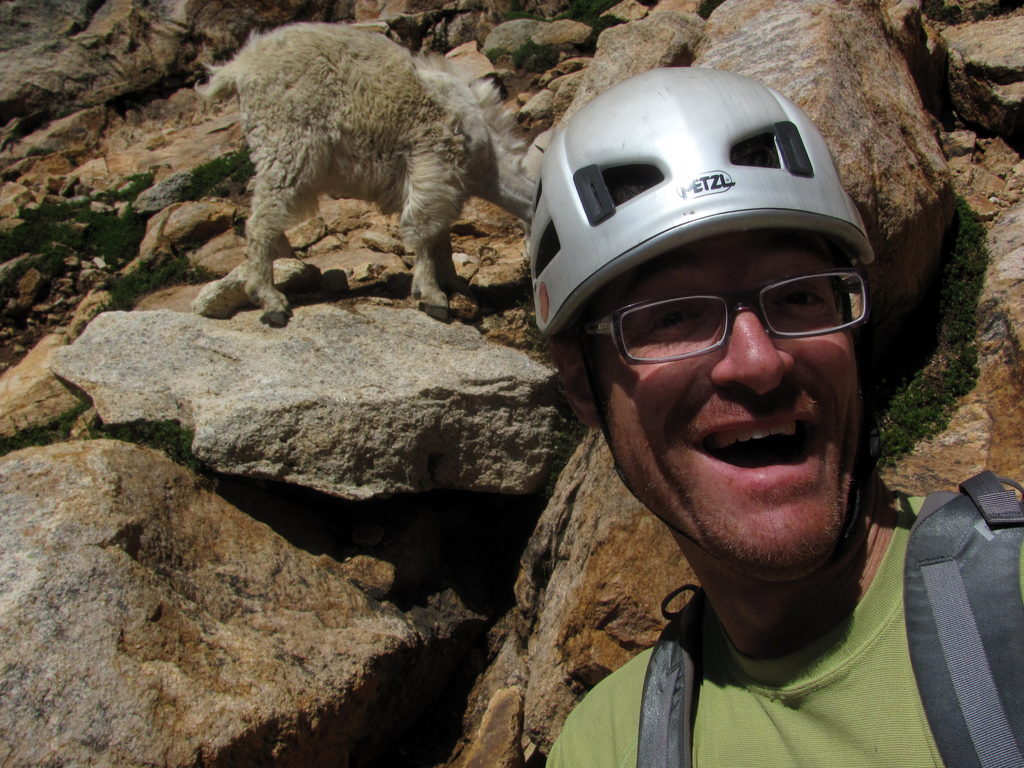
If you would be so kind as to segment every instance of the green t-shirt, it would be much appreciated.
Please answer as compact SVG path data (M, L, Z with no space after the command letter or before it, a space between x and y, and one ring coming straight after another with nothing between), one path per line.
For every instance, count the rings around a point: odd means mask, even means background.
M703 675L694 730L693 768L742 768L847 766L897 768L942 767L942 762L929 729L912 672L905 630L902 594L902 570L910 528L921 499L902 503L896 530L876 577L848 620L800 651L779 659L755 660L742 656L731 645L710 608L705 613L702 628ZM548 758L547 768L635 768L641 692L650 651L645 651L600 683L571 713Z

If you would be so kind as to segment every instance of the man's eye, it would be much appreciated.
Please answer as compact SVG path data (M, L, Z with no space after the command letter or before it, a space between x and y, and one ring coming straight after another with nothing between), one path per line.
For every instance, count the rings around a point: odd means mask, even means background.
M654 318L653 326L657 328L671 328L686 324L694 321L695 317L694 313L687 313L680 310L669 311Z
M819 293L809 290L791 290L781 297L782 303L794 306L812 306L822 304L825 300L824 296Z

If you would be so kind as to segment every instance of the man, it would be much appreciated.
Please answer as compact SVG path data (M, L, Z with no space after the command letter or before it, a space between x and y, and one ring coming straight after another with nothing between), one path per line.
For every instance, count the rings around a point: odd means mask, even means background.
M574 116L545 153L532 230L531 257L538 325L547 336L570 403L584 422L603 431L621 476L632 493L667 524L705 591L689 614L696 691L672 721L658 720L643 688L674 690L665 680L682 662L660 663L645 652L601 683L570 716L548 759L549 768L617 768L644 765L747 766L942 766L910 664L903 612L903 559L915 510L888 492L875 474L860 392L867 369L868 297L861 266L874 258L860 218L842 187L824 140L802 111L776 92L728 72L687 68L649 71L608 91ZM660 731L681 757L647 754L642 729Z

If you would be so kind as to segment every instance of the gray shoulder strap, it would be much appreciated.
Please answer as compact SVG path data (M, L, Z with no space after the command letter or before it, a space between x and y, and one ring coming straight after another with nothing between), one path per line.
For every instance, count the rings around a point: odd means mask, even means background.
M907 632L912 664L930 727L945 764L953 768L1024 768L1024 607L1021 600L1019 564L1024 525L1024 511L1013 490L1008 490L1001 479L986 471L961 485L962 493L940 505L929 499L912 530L906 559L904 588Z
M699 658L700 636L704 597L702 591L698 591L681 612L675 616L663 632L655 646L648 664L643 689L638 740L637 768L691 768L693 714L695 705Z

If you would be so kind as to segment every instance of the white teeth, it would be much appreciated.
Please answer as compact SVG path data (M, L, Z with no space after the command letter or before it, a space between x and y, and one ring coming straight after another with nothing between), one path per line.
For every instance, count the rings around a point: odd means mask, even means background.
M736 443L763 438L773 435L784 435L791 436L796 434L796 421L784 423L767 429L732 430L715 433L708 438L708 443L712 449L720 449L728 447Z

